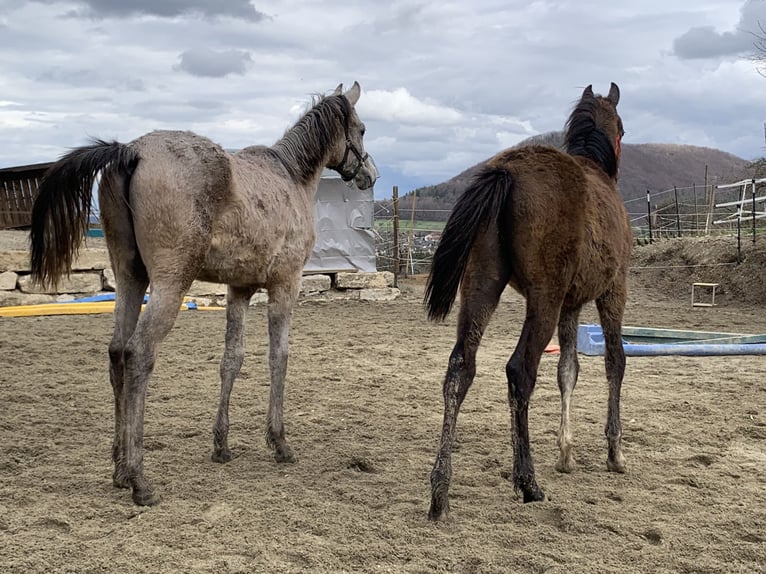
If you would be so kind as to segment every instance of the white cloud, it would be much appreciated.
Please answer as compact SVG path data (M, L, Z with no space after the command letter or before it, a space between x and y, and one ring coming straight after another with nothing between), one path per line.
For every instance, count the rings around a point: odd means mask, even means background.
M400 87L392 91L380 90L365 91L364 98L358 105L358 112L370 120L377 121L433 126L454 125L463 120L463 114L458 110L429 101L420 100L409 93L406 88Z
M763 35L758 23L766 22L766 3L762 0L746 0L740 10L740 18L738 24L732 29L719 31L718 26L710 25L694 26L674 40L674 52L678 57L688 59L705 59L748 54L754 51L754 34Z
M620 109L627 131L626 142L703 143L750 159L763 154L763 92L766 84L753 63L736 55L696 58L706 46L692 43L685 59L674 52L674 41L701 27L712 27L711 38L723 41L766 6L764 1L681 0L622 3L606 0L583 0L575 4L551 0L402 1L278 0L217 2L213 0L168 0L127 3L116 0L51 0L24 2L0 0L0 83L4 87L0 107L0 167L48 160L93 136L130 140L154 128L192 129L229 147L273 143L304 110L312 95L358 79L363 89L357 111L368 126L366 144L384 175L378 187L385 194L396 183L403 189L439 182L533 134L562 129L572 104L588 83L601 93L615 80L622 90ZM94 12L87 18L72 17L73 10Z

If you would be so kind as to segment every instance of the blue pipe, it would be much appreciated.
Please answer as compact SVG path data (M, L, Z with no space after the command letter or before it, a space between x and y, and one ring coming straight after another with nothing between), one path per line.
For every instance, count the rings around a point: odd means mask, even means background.
M667 355L690 356L752 355L766 355L766 343L738 343L734 344L716 343L651 343L643 344L629 343L623 340L623 348L627 356L660 356ZM600 325L586 325L578 326L577 349L579 353L591 356L603 356L605 352L605 346L603 334Z

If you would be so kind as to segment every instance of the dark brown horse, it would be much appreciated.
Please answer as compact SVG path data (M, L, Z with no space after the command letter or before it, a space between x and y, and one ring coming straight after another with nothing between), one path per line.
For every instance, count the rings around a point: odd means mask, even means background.
M230 393L244 359L244 325L249 301L258 287L268 290L269 369L271 382L266 438L278 462L291 462L295 459L286 439L283 418L283 392L288 356L288 336L292 309L299 292L303 268L314 244L314 198L323 168L330 167L362 189L373 186L378 172L363 146L364 127L355 110L361 88L356 82L345 94L339 85L333 94L320 98L273 147L251 146L231 155L210 140L189 132L151 132L127 144L100 142L71 151L50 169L40 186L33 210L30 236L32 274L42 284L54 284L68 270L82 240L87 225L93 181L101 173L99 192L102 223L116 280L115 331L109 347L110 375L115 404L115 433L113 445L114 486L132 488L132 499L139 505L154 505L160 500L143 474L143 434L145 394L159 346L172 327L184 296L195 277L228 284L225 348L220 366L221 392L217 417L213 429L213 461L226 462L232 458L228 443ZM148 284L152 293L144 313L139 312Z
M452 351L443 387L445 409L440 446L431 475L432 496L429 517L433 520L445 519L449 514L448 491L452 472L451 455L459 410L476 373L475 357L482 335L507 284L526 297L526 315L519 341L506 366L509 402L513 416L514 486L526 503L545 499L536 482L528 435L528 409L542 353L557 328L561 352L558 368L558 383L563 401L558 441L560 454L556 469L568 473L574 466L569 418L570 400L579 374L576 340L579 313L584 304L595 299L605 337L606 351L605 361L609 392L606 432L608 444L607 469L624 473L625 463L621 448L620 393L625 365L621 336L621 324L626 298L626 280L632 241L631 228L616 184L623 126L617 111L619 88L613 83L607 97L597 96L588 85L567 121L565 139L566 153L550 147L538 146L505 150L488 161L455 205L436 252L424 295L430 320L443 320L448 314L460 288L461 300L456 343Z

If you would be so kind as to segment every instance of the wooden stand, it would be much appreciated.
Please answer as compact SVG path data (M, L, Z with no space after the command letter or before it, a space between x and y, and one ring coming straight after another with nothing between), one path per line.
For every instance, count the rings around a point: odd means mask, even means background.
M715 293L719 283L702 283L698 282L696 283L692 283L691 296L691 305L694 307L711 307L715 306ZM695 288L705 288L710 289L711 293L711 301L707 303L695 301Z

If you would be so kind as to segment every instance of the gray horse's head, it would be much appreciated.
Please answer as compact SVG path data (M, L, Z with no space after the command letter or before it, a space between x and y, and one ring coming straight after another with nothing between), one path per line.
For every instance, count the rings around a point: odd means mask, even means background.
M353 182L358 189L367 189L373 186L379 175L376 165L371 156L365 152L363 139L365 132L365 126L356 113L355 106L360 97L361 89L358 83L354 82L353 86L344 93L342 83L338 86L332 95L336 96L343 95L350 104L350 111L345 128L345 138L340 139L332 151L327 166L339 173L345 182Z

